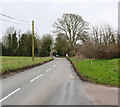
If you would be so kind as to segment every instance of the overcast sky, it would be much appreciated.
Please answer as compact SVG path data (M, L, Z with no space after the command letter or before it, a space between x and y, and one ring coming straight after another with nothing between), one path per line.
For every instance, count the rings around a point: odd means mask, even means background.
M43 34L51 33L52 30L53 32L52 24L59 18L60 18L63 13L72 13L77 14L83 17L83 19L90 23L90 25L94 25L109 24L116 30L117 30L118 24L118 0L44 0L44 2L41 0L31 0L33 1L27 0L16 0L17 1L22 1L20 2L15 2L15 0L6 0L2 0L0 3L0 13L19 19L21 19L29 21L31 23L32 20L36 21L35 22L35 26L38 28L40 37L44 35ZM14 26L17 31L21 30L21 32L26 32L27 30L31 30L31 25L19 25L2 21L0 21L0 29L0 40L4 34L7 28L11 26ZM7 20L12 21L19 23L22 23L18 21L17 21L7 18L0 16L0 18Z

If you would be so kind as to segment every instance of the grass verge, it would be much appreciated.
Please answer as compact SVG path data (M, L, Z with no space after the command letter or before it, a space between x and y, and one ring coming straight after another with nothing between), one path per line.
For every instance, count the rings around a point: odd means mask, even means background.
M108 85L113 86L118 86L118 61L120 59L104 60L105 59L92 60L92 64L90 64L90 60L88 59L80 60L76 58L68 58L71 60L80 76L83 80L86 80L93 83L100 84Z
M0 57L2 60L2 71L0 73L3 75L8 74L12 72L16 72L20 70L23 70L31 68L35 66L37 66L49 61L53 59L54 58L48 57L35 57L35 59L33 62L31 57L21 57L7 56L2 56Z

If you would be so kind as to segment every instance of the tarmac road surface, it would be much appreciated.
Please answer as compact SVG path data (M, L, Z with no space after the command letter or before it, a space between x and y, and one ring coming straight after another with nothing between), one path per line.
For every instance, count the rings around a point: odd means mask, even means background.
M2 105L92 105L92 100L89 96L82 82L74 72L72 66L68 60L64 58L56 58L52 61L42 65L19 73L14 75L15 76L10 76L2 80L2 99L0 99L0 103L2 103Z

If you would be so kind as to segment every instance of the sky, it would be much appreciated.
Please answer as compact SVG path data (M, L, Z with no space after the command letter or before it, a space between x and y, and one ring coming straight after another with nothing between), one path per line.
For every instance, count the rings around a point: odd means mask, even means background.
M82 17L85 21L89 22L91 26L93 26L105 24L110 24L116 31L118 28L118 0L43 0L34 0L34 3L33 0L1 0L0 5L0 13L10 16L14 18L25 20L29 22L30 24L28 25L24 25L23 22L18 21L7 18L0 15L0 18L3 19L18 23L22 23L20 24L16 24L3 21L0 20L0 39L3 37L6 32L6 29L12 26L17 30L17 32L26 32L29 30L30 32L32 27L31 24L32 20L34 20L35 24L35 32L39 35L40 39L44 34L52 33L53 29L54 30L52 26L55 21L62 16L63 13L73 13L82 16Z

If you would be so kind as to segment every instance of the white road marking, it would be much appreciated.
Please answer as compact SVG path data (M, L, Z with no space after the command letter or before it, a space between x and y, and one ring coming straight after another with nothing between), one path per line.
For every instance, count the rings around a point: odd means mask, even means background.
M72 72L73 75L77 78L79 78L76 73Z
M50 68L47 70L45 71L47 72L52 69Z
M5 100L9 97L21 89L19 88L17 89L3 98L0 100L0 103Z
M73 72L72 72L75 76L77 74Z
M56 64L57 65L59 62L56 63Z
M79 77L75 74L77 73L72 72L73 75L77 77Z
M42 74L40 75L35 78L29 81L32 82L42 76L44 75Z
M55 65L52 66L55 67Z

